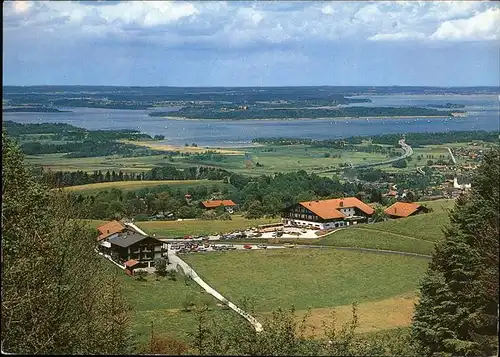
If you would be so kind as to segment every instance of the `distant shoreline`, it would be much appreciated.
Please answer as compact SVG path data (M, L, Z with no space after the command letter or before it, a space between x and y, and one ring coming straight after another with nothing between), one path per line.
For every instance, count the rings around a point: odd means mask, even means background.
M449 116L443 115L437 116L377 116L355 117L336 117L314 118L271 118L249 119L215 119L193 118L179 117L171 116L167 116L157 117L163 119L185 121L236 121L234 122L246 120L259 121L285 121L308 120L341 120L364 119L373 119L377 120L386 119L406 119L429 118L449 118ZM452 116L453 117L463 117L467 115L466 113L459 113Z

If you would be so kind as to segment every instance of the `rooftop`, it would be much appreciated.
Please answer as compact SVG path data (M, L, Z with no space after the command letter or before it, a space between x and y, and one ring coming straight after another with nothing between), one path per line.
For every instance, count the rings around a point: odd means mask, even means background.
M204 207L207 208L215 208L221 206L221 205L225 207L230 206L236 206L236 202L235 204L232 200L213 200L209 201L203 201L201 202Z
M360 200L354 197L346 197L344 198L312 201L300 202L299 204L311 211L323 219L343 218L347 217L338 209L347 208L356 208L360 210L366 214L370 215L374 213L374 209Z
M99 232L101 233L97 238L98 241L103 239L109 236L122 231L126 228L124 224L118 221L114 220L98 227Z
M401 217L407 217L416 212L422 206L418 204L415 203L397 202L392 205L383 211L387 214L387 215Z
M138 233L130 233L126 232L115 237L109 239L108 242L115 245L125 248L145 239L149 236L145 236Z

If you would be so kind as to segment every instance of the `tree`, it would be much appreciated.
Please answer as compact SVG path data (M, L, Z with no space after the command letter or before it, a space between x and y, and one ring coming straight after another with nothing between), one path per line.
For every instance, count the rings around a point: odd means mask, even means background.
M425 277L420 288L421 298L416 307L412 330L413 335L424 355L494 355L498 347L497 337L498 315L498 283L499 221L500 191L499 187L500 167L500 149L497 147L486 155L473 180L470 194L459 198L454 208L450 213L450 225L445 232L445 239L437 245Z
M148 272L144 270L140 269L141 270L135 270L134 272L134 276L135 276L137 281L144 281L148 280L145 278L148 276Z
M227 212L223 213L223 214L219 216L219 220L232 220L231 214L230 214Z
M127 307L119 288L116 271L94 251L96 231L73 219L78 213L79 208L71 196L63 192L51 191L46 187L33 181L23 166L23 157L17 146L2 133L2 279L1 342L3 351L19 354L126 354L131 352L128 346L128 320Z
M252 201L249 205L247 210L245 214L245 218L250 219L257 219L263 217L264 214L262 208L262 204L258 201Z
M216 214L215 210L206 210L206 211L202 213L201 218L203 220L213 220L217 219L217 212Z
M397 168L406 168L407 166L407 164L406 159L401 159L403 160L400 160L393 162L391 166Z
M387 215L385 214L384 209L382 206L377 204L375 207L373 216L372 217L373 222L381 222L386 220L387 219Z

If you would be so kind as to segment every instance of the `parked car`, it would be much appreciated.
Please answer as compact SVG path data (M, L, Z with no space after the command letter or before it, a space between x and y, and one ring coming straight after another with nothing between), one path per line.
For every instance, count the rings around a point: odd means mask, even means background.
M286 248L294 248L295 245L290 243L286 243L282 245Z
M252 249L252 246L248 244L245 244L244 247L244 249Z
M257 246L257 247L263 249L267 249L267 245L265 244L260 244L258 245Z

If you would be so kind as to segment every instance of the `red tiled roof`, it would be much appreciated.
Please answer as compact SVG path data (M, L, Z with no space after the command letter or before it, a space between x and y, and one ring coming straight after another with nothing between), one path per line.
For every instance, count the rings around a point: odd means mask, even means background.
M127 267L132 267L136 265L137 264L139 263L136 260L132 259L131 259L127 261L123 264Z
M200 202L206 207L204 208L214 208L218 207L222 205L226 207L227 206L236 206L236 204L231 200L212 200L210 201L204 201Z
M392 205L383 211L387 214L387 215L401 217L407 217L414 213L421 207L419 204L414 203L398 202L397 202Z
M98 242L99 241L113 234L118 233L122 231L126 228L125 225L118 221L114 220L98 227L97 229L99 230L101 234L97 237Z
M337 209L344 208L357 208L367 214L370 215L374 213L374 209L373 208L354 197L347 197L343 198L315 201L300 202L300 205L308 209L323 219L345 218L346 216L341 212Z

